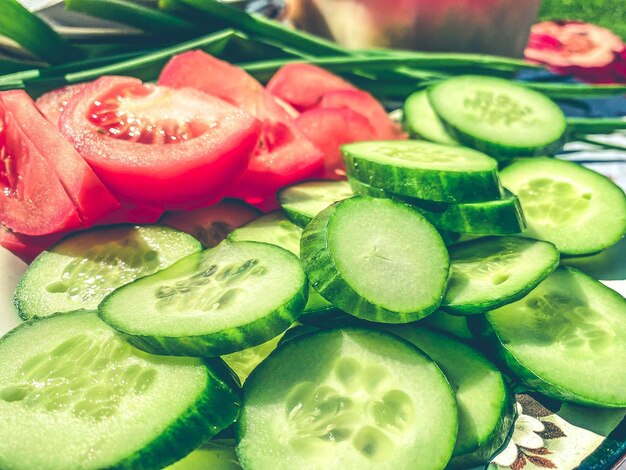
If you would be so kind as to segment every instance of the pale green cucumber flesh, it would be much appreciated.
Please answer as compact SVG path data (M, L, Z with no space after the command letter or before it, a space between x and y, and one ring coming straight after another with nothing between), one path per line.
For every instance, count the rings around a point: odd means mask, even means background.
M120 468L161 468L181 458L235 420L238 414L239 394L231 378L223 374L224 363L219 367L210 366L198 359L154 356L134 348L126 342L92 312L65 313L25 323L0 339L0 467L17 469Z
M306 226L314 216L333 203L353 196L354 194L350 186L346 181L328 180L310 180L287 187L279 191L277 195L280 204L287 217L295 224L301 227Z
M427 327L416 324L401 326L386 326L382 328L410 342L426 353L443 371L455 392L459 414L459 424L458 435L452 459L447 467L466 468L487 464L489 459L505 442L515 418L515 398L497 367L474 348L450 336Z
M268 243L276 245L289 251L299 257L300 255L300 242L302 234L302 228L298 226L287 218L281 211L277 211L265 215L233 231L228 238L234 241L254 241ZM302 313L311 313L322 312L333 308L333 305L316 292L313 288L309 286L308 300Z
M421 215L406 205L386 199L377 199L359 196L336 203L319 213L304 230L301 243L301 258L306 273L314 288L324 297L342 310L363 319L388 323L404 323L416 320L430 314L440 305L448 274L449 262L447 250L437 230Z
M238 454L244 468L251 470L307 468L313 470L333 468L384 469L410 468L416 470L443 469L452 454L457 431L457 412L453 392L436 364L412 345L388 333L357 328L346 328L323 331L293 338L274 351L249 377L244 387L244 399L241 416L237 423Z
M14 298L14 303L22 319L47 316L55 313L83 309L94 310L103 298L117 288L134 280L162 269L182 258L201 249L201 244L191 236L168 227L120 225L104 228L97 228L71 236L38 256L20 280Z
M446 145L455 146L460 143L448 133L441 121L432 108L429 101L427 90L421 90L410 95L407 99L404 105L404 119L405 127L412 136L420 137L432 142Z
M525 227L524 217L518 197L506 190L502 199L472 203L451 204L447 203L437 203L420 199L397 195L366 184L354 178L348 177L349 182L355 193L372 197L391 198L410 205L418 210L436 227L441 231L478 235L509 235L521 233Z
M249 375L277 346L284 334L279 335L261 344L225 355L221 356L222 359L238 377L243 384Z
M169 466L163 470L241 470L236 453L234 440L222 439L213 439L192 452L184 458Z
M478 314L508 304L520 299L534 288L559 265L559 253L551 243L519 237L485 237L479 239L452 245L449 249L451 264L447 290L442 305L445 310L458 314Z
M449 203L476 202L496 199L500 198L502 193L497 174L497 162L485 154L466 148L445 146L422 141L378 141L347 144L342 146L342 152L347 174L365 183L399 195Z
M427 325L447 333L464 340L473 340L475 336L468 323L468 318L474 318L472 317L453 315L442 310L438 310L420 321Z
M592 406L613 407L626 407L626 375L623 368L626 363L626 345L623 339L626 334L626 300L619 294L577 270L570 268L559 268L523 299L488 313L486 317L497 338L499 354L509 368L526 385L548 396Z
M524 236L550 241L564 254L581 255L598 252L616 243L626 234L626 197L623 190L604 176L573 162L547 158L537 158L514 162L501 172L502 183L520 198L527 224Z
M107 297L99 306L99 314L103 320L125 335L132 344L149 351L176 355L211 356L227 354L263 343L283 332L300 315L306 300L307 282L297 257L282 248L265 243L224 241L216 247L187 257L164 270L136 281L119 289Z
M204 247L215 247L222 241L236 228L258 217L262 214L260 210L239 199L224 199L218 203L211 206L203 207L189 211L184 210L167 212L159 219L159 224L166 225L189 234L201 242Z
M565 138L566 124L564 115L560 108L547 97L526 87L501 78L480 76L457 76L438 83L428 90L428 95L431 105L438 117L442 120L447 131L461 143L497 157L552 155L561 148Z

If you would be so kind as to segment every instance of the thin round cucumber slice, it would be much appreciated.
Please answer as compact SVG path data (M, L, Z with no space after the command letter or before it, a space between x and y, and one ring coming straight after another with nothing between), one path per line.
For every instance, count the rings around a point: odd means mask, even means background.
M490 157L477 151L461 147L451 147L425 142L424 141L378 141L347 144L342 146L342 152L347 174L369 185L380 188L398 195L413 197L440 202L456 203L465 202L477 202L501 198L501 189L497 174L497 162Z
M384 197L394 199L412 206L419 210L437 229L451 232L478 235L508 235L517 234L523 231L525 227L524 215L518 197L505 190L502 199L472 203L451 204L447 203L438 203L421 199L397 195L366 184L354 178L349 178L349 182L355 193L375 197Z
M445 332L455 337L465 340L472 340L476 338L468 323L468 319L470 317L454 315L448 313L442 310L437 310L437 311L423 319L420 322L437 329Z
M287 217L295 224L301 227L305 227L314 216L333 203L353 196L354 194L350 186L346 181L328 180L311 180L309 181L301 182L283 189L278 192L277 197L280 204Z
M614 291L579 271L571 268L559 268L523 299L488 313L486 317L493 331L495 344L506 365L524 384L550 397L592 406L611 407L626 407L626 375L623 368L626 363L626 300Z
M452 458L446 468L471 468L488 463L490 458L504 443L514 422L516 413L516 404L514 395L507 385L504 378L496 366L474 348L450 336L425 326L413 324L404 326L382 326L382 328L410 342L426 353L441 369L453 388L458 406L459 420L458 434Z
M456 146L460 145L458 141L451 136L446 130L442 122L432 108L428 96L428 90L421 90L410 95L405 102L403 110L404 120L405 127L412 136L422 138L435 143L452 146Z
M332 468L369 469L443 469L451 456L457 434L457 413L454 395L446 379L434 362L412 345L389 333L357 328L348 328L322 331L293 338L274 351L249 377L244 387L244 398L241 416L237 423L237 453L245 470L287 469L302 468L317 470Z
M127 343L92 312L71 312L27 322L0 339L0 468L35 469L161 468L181 458L234 421L239 411L239 391L219 359L211 365L195 358L153 356L137 349Z
M165 213L158 222L162 225L166 225L189 234L201 242L204 247L215 247L222 241L236 228L253 220L262 215L261 211L241 200L235 199L224 199L216 204L191 210L170 211Z
M573 162L548 158L537 158L517 161L503 170L501 176L504 185L519 197L526 217L527 228L523 235L552 242L562 254L581 255L598 252L618 242L626 232L626 197L623 190L606 177Z
M359 196L335 203L316 216L305 228L301 242L301 258L303 266L312 285L321 295L343 311L366 320L388 323L406 323L424 317L437 309L441 302L449 270L449 259L445 245L436 229L420 214L406 205L387 199L377 199Z
M227 354L261 344L277 336L289 327L300 316L306 300L307 290L306 278L297 258L284 249L265 243L224 241L215 248L191 255L164 270L120 288L105 298L98 308L100 317L125 336L129 342L146 351L165 354L209 357Z
M195 450L181 460L169 466L165 470L241 470L236 453L234 440L220 439L215 439L206 443L201 447Z
M265 215L233 231L228 238L233 241L254 241L267 243L275 245L285 249L300 257L300 242L302 234L302 229L286 218L285 214L279 210ZM332 304L325 299L309 285L308 298L303 313L312 313L323 312L334 308Z
M244 383L249 375L277 346L284 334L279 335L259 345L229 354L221 356L222 359L231 369L239 377L240 383Z
M439 82L428 90L428 96L433 109L443 122L446 129L455 139L466 145L496 157L504 158L518 156L553 155L562 147L565 138L566 126L565 116L559 107L546 96L523 86L501 78L469 75L455 77Z
M36 317L44 317L55 313L83 309L95 310L102 299L118 287L160 270L184 257L201 249L201 244L191 236L168 227L120 225L84 231L67 238L49 250L40 254L29 267L21 279L14 296L14 303L21 317L25 320Z
M519 237L485 237L476 240L460 243L449 247L451 264L447 290L441 307L452 313L463 315L483 313L513 302L522 298L559 266L559 253L551 243Z

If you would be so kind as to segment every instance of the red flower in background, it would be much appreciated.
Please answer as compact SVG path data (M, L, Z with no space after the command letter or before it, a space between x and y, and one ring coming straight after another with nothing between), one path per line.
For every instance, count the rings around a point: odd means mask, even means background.
M595 83L626 83L626 46L619 37L608 29L592 24L574 21L545 21L536 24L532 27L525 55L529 61L543 64L556 73L571 75L584 81Z

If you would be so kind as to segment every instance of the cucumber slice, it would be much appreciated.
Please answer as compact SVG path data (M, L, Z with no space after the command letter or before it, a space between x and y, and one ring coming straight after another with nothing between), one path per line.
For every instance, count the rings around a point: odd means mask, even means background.
M188 256L165 270L138 280L117 290L103 300L98 309L100 317L124 335L130 343L146 351L173 355L212 356L227 354L261 344L277 336L289 327L299 316L305 304L307 289L306 278L298 260L293 254L276 246L258 242L233 242L225 241L215 248Z
M448 282L448 288L441 307L452 313L463 315L483 313L513 302L523 297L555 270L559 264L559 253L551 243L518 237L486 237L479 239L454 245L449 248L451 263L450 276Z
M453 315L441 310L437 310L437 311L423 319L420 322L464 340L472 340L476 338L468 323L468 318L472 318L470 317Z
M26 320L35 317L44 317L55 313L80 309L95 310L102 299L118 287L160 270L182 258L201 249L201 245L193 237L168 227L119 225L82 232L67 238L49 250L40 254L30 266L21 279L14 296L14 303L21 317Z
M363 329L347 328L323 331L293 338L274 351L251 375L244 386L244 399L241 416L237 423L238 446L237 450L242 466L248 470L285 469L303 468L320 470L331 468L392 470L409 468L413 470L443 469L451 456L457 432L457 413L454 395L447 381L434 362L412 345L388 333Z
M501 198L501 190L497 175L497 162L486 155L467 148L446 146L420 141L376 141L347 144L342 146L342 151L347 174L369 185L380 188L395 194L440 202L456 203L465 202L477 202Z
M471 468L488 463L490 458L504 443L514 422L516 413L516 401L513 393L506 384L505 379L495 365L474 348L445 334L424 326L413 324L404 326L383 326L382 328L410 342L426 353L441 369L449 381L455 393L459 415L458 435L452 458L446 468Z
M265 215L233 231L228 238L233 241L255 241L273 244L285 249L300 257L300 241L302 234L302 229L286 218L284 213L277 211ZM308 299L302 314L324 312L334 308L332 304L325 299L309 285Z
M214 205L186 211L173 211L165 213L158 222L162 225L166 225L189 234L201 242L204 247L215 247L222 241L236 228L253 220L262 215L260 210L238 199L225 199Z
M235 442L232 440L219 440L215 439L205 443L202 447L198 448L181 460L167 467L165 470L241 470L241 466L239 465L235 449Z
M505 189L503 199L473 203L461 203L457 204L437 203L416 198L395 195L391 193L361 182L353 178L349 178L349 182L355 193L375 197L385 197L409 204L419 210L437 229L459 233L478 235L510 235L520 233L525 227L524 215L517 197Z
M25 323L0 339L0 468L30 469L161 468L181 458L234 421L238 413L239 391L219 359L211 366L197 359L154 356L138 350L128 344L92 312L71 312Z
M353 196L354 194L350 186L346 181L328 180L312 180L298 183L280 190L277 195L280 204L287 217L295 224L301 227L306 226L314 216L333 203Z
M598 252L616 243L626 234L626 197L623 190L606 177L573 162L548 158L537 158L517 161L503 170L501 176L503 184L520 198L527 224L526 236L552 242L562 254L580 255Z
M283 334L279 334L278 336L256 346L222 356L222 360L233 370L243 384L249 375L277 346Z
M387 323L405 323L419 319L433 312L441 303L449 269L448 253L439 233L424 217L406 205L387 199L377 199L359 196L335 203L316 216L305 228L301 242L301 257L303 266L312 285L321 295L342 310L362 319Z
M432 108L428 96L428 90L421 90L410 95L405 102L404 107L404 119L405 127L412 136L422 138L435 143L452 146L456 146L460 145L458 141L451 136L446 130L442 122Z
M504 158L518 156L553 155L561 148L565 140L566 124L565 116L559 107L546 96L523 86L504 79L493 77L468 75L453 77L437 83L428 90L429 101L434 110L454 138L464 144L493 156Z
M626 363L626 300L619 294L581 272L571 268L559 268L522 300L487 313L486 317L494 333L495 344L506 365L524 384L548 396L591 406L612 407L626 407L626 375L623 368Z

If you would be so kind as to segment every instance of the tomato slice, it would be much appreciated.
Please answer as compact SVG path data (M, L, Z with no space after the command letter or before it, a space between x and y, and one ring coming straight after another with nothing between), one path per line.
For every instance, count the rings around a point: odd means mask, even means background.
M89 166L73 147L60 133L56 126L44 118L28 95L24 91L18 90L3 93L2 97L3 103L15 118L22 131L26 134L35 147L53 167L63 187L75 206L84 226L89 227L120 206L118 202L100 180Z
M61 114L73 96L74 96L84 89L90 83L79 83L81 84L70 85L48 92L40 96L36 101L36 105L43 115L52 123L57 126L58 126Z
M260 123L253 117L217 98L193 89L176 89L143 83L138 79L127 77L104 76L86 87L69 101L60 118L60 129L103 181L121 200L173 209L199 206L219 200L223 195L243 173L260 134Z
M4 92L0 97L0 180L0 222L13 231L27 235L45 235L70 229L80 227L81 221L75 207L58 178L54 166L41 154L28 135L22 129L17 120L4 104Z
M273 95L288 103L299 111L304 111L318 105L325 93L338 90L357 90L357 88L340 77L319 67L310 64L300 63L293 63L281 67L267 84L267 90Z
M39 236L28 236L14 232L0 223L0 245L7 249L27 263L31 263L40 253L57 243L67 234L65 233L57 233L49 235Z
M274 194L277 189L305 178L322 175L323 167L323 154L305 136L295 124L289 112L266 91L261 84L242 69L215 58L201 51L191 51L174 57L163 69L158 84L180 88L190 87L206 92L228 101L260 119L264 125L259 144L239 185L229 193L256 205L267 207L266 202L274 198Z
M391 120L382 105L371 95L365 91L357 90L336 90L325 93L319 104L319 108L336 108L349 109L366 117L375 131L375 138L383 140L405 139L406 135L402 130L400 126Z
M325 169L324 178L341 179L345 178L345 167L342 160L340 146L347 143L376 139L376 133L368 120L360 114L348 109L323 109L319 108L303 112L296 120L296 124L314 144L325 153Z

